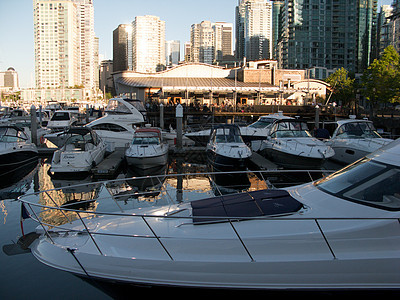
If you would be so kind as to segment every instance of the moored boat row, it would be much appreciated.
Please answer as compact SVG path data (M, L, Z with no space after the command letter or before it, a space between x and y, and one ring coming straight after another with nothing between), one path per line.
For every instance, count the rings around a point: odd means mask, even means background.
M32 253L41 262L52 267L90 278L139 284L204 288L239 289L359 289L400 289L400 274L397 267L400 261L399 246L400 229L398 223L400 208L400 140L396 140L361 160L342 169L332 175L313 182L280 189L263 189L225 195L208 196L198 199L109 213L102 211L72 211L80 216L76 221L66 220L65 225L50 226L42 220L37 232L40 236L31 246ZM23 209L35 207L40 212L42 204L32 201L46 191L18 198L25 204ZM181 187L177 186L176 198L183 192ZM54 207L58 216L61 207Z

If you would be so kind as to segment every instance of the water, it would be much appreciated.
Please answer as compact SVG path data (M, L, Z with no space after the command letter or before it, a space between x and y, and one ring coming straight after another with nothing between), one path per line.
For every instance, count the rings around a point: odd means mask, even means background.
M40 158L39 163L20 170L14 179L10 176L1 180L0 193L0 242L3 251L0 251L0 263L1 267L0 278L0 299L122 299L135 297L139 292L146 296L165 296L172 292L175 297L183 296L187 297L188 293L197 295L212 296L246 295L281 295L285 292L257 292L243 291L239 292L211 291L176 288L157 288L124 286L116 284L97 282L86 279L82 279L69 273L49 267L37 261L29 251L22 253L11 255L6 254L4 250L17 249L21 253L21 247L12 247L21 236L20 215L20 203L14 199L20 195L27 194L37 191L75 183L67 180L56 181L51 179L47 172L49 165L48 159ZM204 165L197 162L188 163L183 167L175 162L170 167L169 172L179 171L190 172L204 171ZM28 219L23 222L23 229L26 234L34 231L37 224ZM119 202L123 205L134 206L141 201L138 198L137 202ZM93 196L93 192L86 192L82 194ZM74 181L78 184L83 181ZM125 177L128 174L120 174ZM253 179L251 185L255 184Z

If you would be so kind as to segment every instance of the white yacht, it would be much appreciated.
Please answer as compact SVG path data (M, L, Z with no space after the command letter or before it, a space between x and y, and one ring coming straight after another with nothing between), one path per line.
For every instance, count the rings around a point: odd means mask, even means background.
M240 130L238 126L233 124L223 124L216 126L212 129L209 141L206 147L206 150L208 161L213 168L218 171L241 170L245 170L247 167L247 163L252 154L251 149L244 143L240 134Z
M251 149L254 151L259 151L263 140L264 140L269 136L272 126L276 121L281 120L290 120L295 118L283 115L283 111L278 111L278 113L274 113L262 116L255 122L246 127L242 127L240 128L242 136L246 136L246 142L251 142Z
M85 125L96 131L98 134L111 148L118 147L126 148L132 140L136 127L142 126L146 120L146 112L143 103L139 100L124 98L114 98L109 100L109 102L105 110L105 115Z
M387 144L393 141L392 139L382 138L377 132L372 121L361 119L356 119L353 117L349 119L336 121L336 128L330 139L325 140L326 144L334 150L335 154L331 159L341 163L348 164L352 163L357 160Z
M31 142L29 135L27 135L23 129L17 126L13 125L0 125L0 175L8 174L8 173L13 171L22 166L27 165L32 162L37 161L38 157L38 152L37 148L35 144Z
M65 145L56 151L53 155L49 171L51 175L69 175L73 176L78 175L86 175L90 172L92 168L98 164L104 159L106 148L105 144L95 131L85 127L71 127L68 131L64 132L65 138Z
M273 124L267 139L263 140L260 149L260 154L274 162L278 165L292 169L299 169L297 168L307 169L319 167L323 164L326 159L330 158L335 154L332 148L311 135L308 130L306 122L296 119L281 119Z
M93 211L76 211L80 217L55 227L41 222L37 232L42 234L31 246L31 252L41 262L54 268L91 278L147 285L222 289L333 290L400 289L400 227L400 140L397 140L365 158L331 175L317 181L280 190L272 189L257 190L159 206L147 207L107 214ZM27 216L34 205L41 212L44 208L39 204L33 204L32 195L21 196L23 216ZM57 217L61 216L59 207L55 207ZM46 216L50 214L50 208L45 206Z
M164 141L161 132L160 128L148 127L140 128L136 130L130 145L125 152L125 156L128 166L131 167L142 169L152 168L158 166L162 166L167 165L168 161L168 153L169 147L168 143Z
M265 139L268 135L272 124L277 120L284 119L293 119L292 117L284 116L280 110L278 113L274 113L262 116L255 122L247 126L239 126L240 130L240 134L244 142L251 145L252 149L255 151L259 150L260 145L261 141ZM211 132L212 127L220 124L210 125L210 128L206 129L189 132L186 133L185 136L200 145L205 145L208 143Z
M80 115L79 111L71 110L56 110L50 118L47 123L47 128L51 130L53 132L58 132L66 130L72 126L75 126L79 120Z

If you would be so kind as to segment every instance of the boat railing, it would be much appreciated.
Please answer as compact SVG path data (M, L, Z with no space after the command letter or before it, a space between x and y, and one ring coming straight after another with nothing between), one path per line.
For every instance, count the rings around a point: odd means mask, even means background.
M170 259L174 260L174 253L164 244L164 238L169 238L158 231L158 227L151 221L158 220L175 219L177 227L186 226L193 226L197 217L192 215L181 215L182 211L167 211L171 205L186 202L182 195L185 184L178 179L202 176L208 176L208 180L213 176L226 174L223 172L211 173L204 173L166 174L153 176L136 177L87 183L47 190L23 195L18 198L22 205L22 214L38 223L43 232L51 243L56 243L55 235L76 234L84 234L88 236L100 255L106 255L103 245L99 236L116 237L121 236L129 238L155 238ZM240 233L237 225L249 220L280 222L285 221L312 222L316 231L325 242L333 258L336 258L333 248L321 225L323 221L358 220L368 220L375 221L391 219L386 218L308 218L300 214L294 213L293 214L250 217L231 217L201 216L202 220L206 219L205 223L195 222L200 226L212 223L228 223L234 234L250 258L254 260L244 238ZM138 191L129 191L125 193L115 193L119 184L125 184L126 180L142 180L151 178L161 185L160 189L140 192L140 196L156 197L157 193L162 194L166 201L154 206L159 210L165 208L164 213L147 214L132 213L132 208L126 209L123 205L129 197L138 198ZM106 216L118 217L122 220L129 218L140 219L147 229L146 233L135 232L135 227L128 233L115 232L111 231L104 232L96 231L93 225L97 218ZM79 208L59 203L60 196L65 189L87 188L90 184L97 190L104 188L106 193L92 194L90 199L76 202L81 206ZM255 173L264 183L264 188L268 188L269 183L267 177L277 171L260 171ZM101 211L100 205L94 204L109 200L119 208L112 211ZM293 173L304 172L309 176L309 181L315 180L312 174L322 170L279 170L284 173L295 172ZM210 197L217 195L223 195L222 189L216 189L213 194L202 191L201 196L197 195L199 199ZM169 182L170 187L163 186L168 178L174 178L174 182ZM198 181L195 188L190 189L190 193L196 194L196 189L200 189ZM248 172L225 172L237 176ZM324 171L328 174L334 171ZM74 228L70 225L74 221ZM172 184L177 185L171 189ZM216 185L214 181L211 185Z
M151 225L151 219L170 219L183 220L178 226L193 225L193 221L200 217L192 216L162 215L145 215L125 213L97 212L87 212L57 207L43 206L40 208L60 211L65 215L69 212L75 213L79 221L82 225L80 229L73 229L62 226L56 226L45 222L35 213L31 217L39 223L48 239L53 244L57 244L54 238L57 235L64 236L68 234L77 235L75 234L87 235L95 247L99 255L108 255L104 252L102 242L96 237L101 236L131 238L146 238L155 239L172 262L174 259L174 253L164 242L164 240L170 238L168 235L164 236L158 233L156 228ZM284 216L284 218L276 218L281 216L273 216L241 217L223 217L207 216L208 221L202 224L212 224L224 222L228 224L232 230L233 235L241 245L251 261L256 261L244 239L236 225L244 221L254 220L261 221L287 222L290 221L313 222L319 234L320 238L324 241L332 259L338 259L328 237L321 226L321 222L326 221L389 221L400 222L399 218L359 218L355 217L349 218L340 217L314 218L310 218L291 215ZM151 234L120 233L114 232L98 232L90 229L90 225L87 224L88 220L101 216L111 216L125 218L125 217L139 219L142 221ZM25 203L31 211L33 203ZM74 251L79 250L66 247L68 251ZM58 245L64 248L65 245ZM213 235L210 231L209 236Z

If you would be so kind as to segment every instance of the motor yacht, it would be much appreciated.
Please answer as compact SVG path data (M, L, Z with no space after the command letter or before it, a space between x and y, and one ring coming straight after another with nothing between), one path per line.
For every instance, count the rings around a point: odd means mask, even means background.
M283 115L283 111L278 111L278 113L274 113L262 116L255 122L246 127L241 127L241 135L245 137L246 142L250 142L252 151L259 151L263 140L264 140L269 136L272 126L276 121L281 120L290 120L295 118Z
M47 128L51 130L53 132L58 132L66 130L72 126L74 126L78 123L80 114L79 111L71 110L56 110L50 118L47 123Z
M146 113L144 105L140 100L124 98L111 98L108 104L104 111L105 115L85 125L96 131L99 135L111 149L118 147L126 148L132 140L136 128L142 126L146 121Z
M247 126L239 126L240 130L240 134L243 140L247 144L251 144L251 148L255 151L259 150L260 144L262 140L266 139L269 133L271 126L276 120L285 119L293 119L292 117L284 116L280 110L278 113L274 113L262 116L255 122ZM187 132L185 136L200 145L204 145L204 146L208 143L212 128L218 124L211 124L209 128Z
M301 168L305 169L314 168L318 168L323 164L326 159L330 158L335 154L332 148L310 134L306 122L296 119L282 119L275 122L272 126L267 139L263 140L260 149L260 154L274 162L278 165L292 169L296 169Z
M218 171L241 170L246 169L248 159L251 157L252 153L251 149L245 144L240 134L240 130L238 126L233 124L221 124L213 128L207 145L206 150L208 161L213 168Z
M373 122L365 119L355 119L355 117L351 117L350 119L342 120L336 122L336 128L330 139L325 140L326 144L332 148L335 153L331 159L344 164L349 164L357 160L387 144L393 141L392 139L382 138L376 130L373 124Z
M27 165L33 162L37 162L38 156L38 152L37 148L35 144L31 142L30 138L23 129L17 126L13 125L0 125L0 175L2 176L11 172L22 166Z
M42 223L38 228L39 237L30 247L33 254L39 261L51 267L73 273L83 277L144 285L222 289L291 290L383 290L400 288L400 226L400 139L333 174L313 182L281 189L265 189L217 196L159 206L132 209L113 213L74 211L80 217L55 227ZM23 216L36 215L29 211L36 205L40 212L44 208L32 201L32 195L20 196ZM60 216L59 207L55 207L56 215ZM46 216L50 213L46 205Z
M68 130L59 134L64 135L65 144L58 150L54 152L49 171L51 175L68 175L73 176L78 175L87 175L93 167L100 163L104 158L106 150L106 146L103 140L99 137L95 131L85 127L72 127Z
M129 167L143 169L152 168L158 166L165 166L168 162L168 153L169 147L168 143L164 141L161 132L160 128L150 127L144 127L136 130L130 145L125 152L125 156L128 166Z

